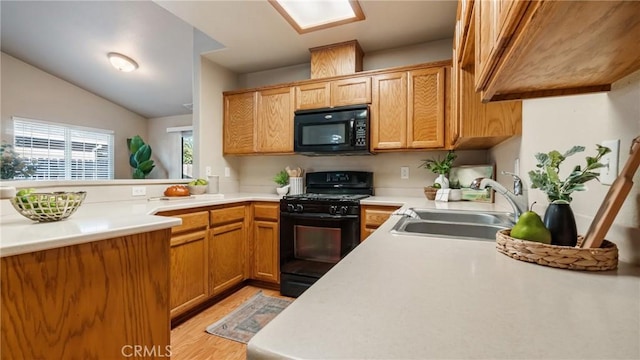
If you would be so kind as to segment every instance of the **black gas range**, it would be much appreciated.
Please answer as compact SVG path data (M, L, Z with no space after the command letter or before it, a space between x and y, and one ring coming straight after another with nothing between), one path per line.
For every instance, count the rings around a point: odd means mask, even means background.
M280 250L281 294L288 296L297 297L309 287L359 244L360 234L360 200L373 194L373 175L369 172L334 171L326 172L306 173L306 194L284 196L280 202Z

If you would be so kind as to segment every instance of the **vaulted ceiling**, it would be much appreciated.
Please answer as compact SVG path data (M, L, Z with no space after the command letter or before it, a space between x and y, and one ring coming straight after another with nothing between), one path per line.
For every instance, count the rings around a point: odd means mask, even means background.
M209 60L238 73L259 71L308 62L310 47L357 39L366 53L452 37L454 29L456 1L360 1L367 20L302 35L298 34L266 0L240 1L4 1L0 2L1 28L1 50L8 54L144 116L149 118L191 113L182 105L192 103L193 57L203 52ZM121 73L109 65L106 54L113 51L132 57L140 64L139 69L131 73Z

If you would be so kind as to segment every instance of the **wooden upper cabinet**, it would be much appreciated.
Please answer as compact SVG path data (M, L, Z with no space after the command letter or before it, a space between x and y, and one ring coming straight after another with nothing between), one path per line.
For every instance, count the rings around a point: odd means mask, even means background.
M295 101L296 105L294 109L299 110L312 109L325 108L330 106L330 91L331 87L329 82L319 82L321 83L316 83L300 85L295 87Z
M521 18L528 4L528 1L510 0L482 0L477 2L475 9L476 37L475 56L476 76L475 78L476 90L481 90L486 83L490 74L496 66L499 58L502 54L503 49Z
M258 142L257 151L260 153L282 153L293 152L293 127L294 105L294 88L289 87L259 91L257 97L258 97L257 136Z
M410 70L408 78L407 136L407 148L442 148L445 144L444 138L445 116L445 67L437 67L411 71Z
M407 142L407 72L397 72L388 74L379 75L372 77L372 101L370 121L371 129L371 150L389 150L406 148Z
M256 101L256 92L247 92L238 94L226 95L224 98L224 114L223 137L223 154L245 154L254 153L256 146L255 139Z
M479 1L476 7L476 90L482 90L482 101L496 101L583 93L609 90L611 83L640 69L640 1L516 1L510 2L494 1Z
M340 106L362 104L368 104L372 102L371 81L371 77L361 77L357 78L352 78L334 81L331 82L331 107Z
M317 79L343 75L348 75L353 74L362 70L362 60L364 55L360 46L356 40L346 42L328 45L309 49L311 53L311 79Z
M296 110L309 109L315 109L350 105L365 104L371 103L371 77L357 77L345 79L315 83L299 85L295 87L296 95Z
M446 90L446 66L437 66L408 71L377 75L372 78L371 135L371 150L376 151L410 149L443 149L445 145L445 117L447 101Z

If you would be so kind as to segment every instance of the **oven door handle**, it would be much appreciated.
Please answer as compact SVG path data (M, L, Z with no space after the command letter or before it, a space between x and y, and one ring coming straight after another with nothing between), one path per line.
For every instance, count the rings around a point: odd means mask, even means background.
M297 219L309 219L332 220L357 220L359 217L359 215L332 215L328 214L306 213L291 213L281 212L281 217L285 217Z

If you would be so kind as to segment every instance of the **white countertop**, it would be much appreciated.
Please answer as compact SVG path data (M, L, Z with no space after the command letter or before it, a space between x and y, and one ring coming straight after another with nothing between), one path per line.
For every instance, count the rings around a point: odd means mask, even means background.
M62 221L47 223L37 223L26 218L17 213L8 200L2 200L0 219L0 256L2 257L72 245L172 227L181 224L181 219L153 215L159 212L248 201L279 201L280 197L275 194L236 193L238 194L210 194L198 195L182 200L141 200L85 203L70 217ZM424 198L398 197L371 197L362 201L363 204L376 205L395 205L412 204L416 206L431 207L436 206L433 201L428 201ZM474 208L493 207L493 204L460 203L437 203L438 208Z
M556 269L518 261L496 252L494 242L394 235L388 232L401 216L392 216L388 221L250 340L247 350L248 359L570 359L588 359L640 358L640 269L621 263L618 270L598 273ZM447 207L469 206L469 203L448 203Z
M2 216L0 216L0 253L2 257L84 243L94 241L169 228L181 224L181 219L153 215L159 212L247 201L279 201L279 197L274 194L228 194L224 195L197 195L190 199L165 201L161 200L144 200L94 203L85 203L70 217L62 221L47 223L38 223L25 218L12 209L9 200L2 200Z

